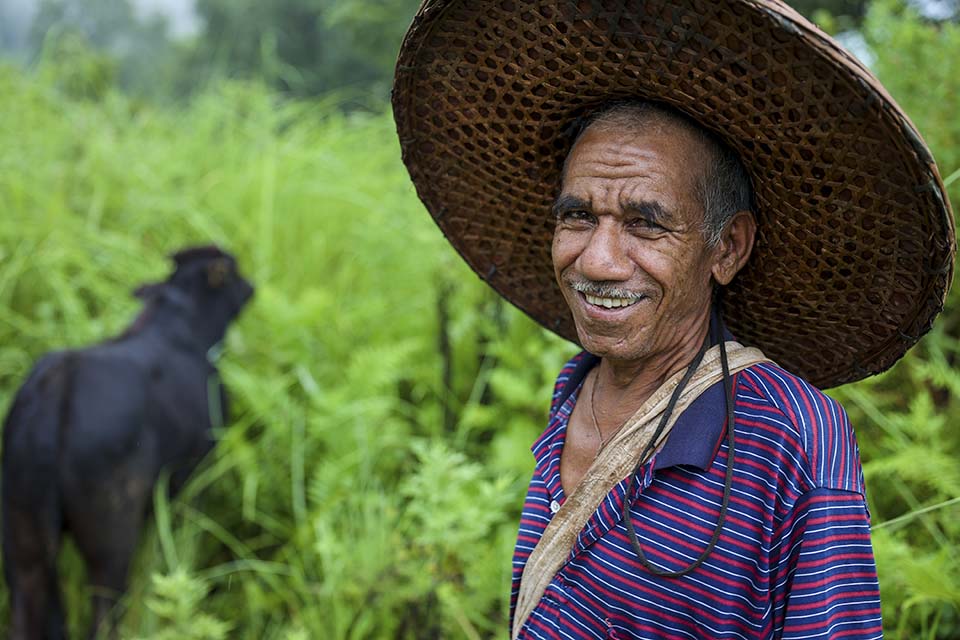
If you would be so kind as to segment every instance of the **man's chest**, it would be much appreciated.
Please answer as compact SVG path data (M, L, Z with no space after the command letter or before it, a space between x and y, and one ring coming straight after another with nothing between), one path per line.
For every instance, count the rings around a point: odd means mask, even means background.
M565 495L570 495L587 472L597 456L601 442L599 434L595 429L583 405L577 404L569 420L559 462L560 481Z
M730 632L732 637L764 638L772 622L770 595L777 579L769 561L771 530L762 505L731 509L723 533L707 561L683 581L656 576L644 566L632 548L624 523L625 482L620 484L608 495L579 534L568 562L551 582L540 605L530 617L530 637L616 638L715 637ZM654 474L647 469L630 499L628 512L647 560L660 570L679 571L692 564L709 544L721 509L724 463L719 460L715 470L700 473L679 469ZM524 522L533 523L529 545L534 546L550 518L536 517L525 508ZM551 504L559 504L564 494L549 490L550 478L535 477L536 490Z

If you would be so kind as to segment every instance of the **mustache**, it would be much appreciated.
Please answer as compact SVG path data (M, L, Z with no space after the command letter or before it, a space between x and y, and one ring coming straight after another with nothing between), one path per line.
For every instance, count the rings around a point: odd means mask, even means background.
M593 281L582 279L567 279L566 282L569 287L578 292L587 295L603 298L618 298L632 300L638 300L645 295L640 292L631 290L624 288L620 284L607 281Z

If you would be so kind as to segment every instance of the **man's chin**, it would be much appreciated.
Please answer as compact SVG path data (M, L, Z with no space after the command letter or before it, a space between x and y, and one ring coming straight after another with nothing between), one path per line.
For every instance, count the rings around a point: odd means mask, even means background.
M577 324L578 338L581 346L590 353L600 357L616 360L630 360L640 358L646 350L643 346L642 338L638 336L626 336L621 333L615 334L600 333L592 329L586 330Z

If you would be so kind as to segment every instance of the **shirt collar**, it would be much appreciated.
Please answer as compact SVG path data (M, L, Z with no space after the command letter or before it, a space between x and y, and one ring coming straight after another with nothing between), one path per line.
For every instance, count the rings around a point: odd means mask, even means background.
M711 466L725 433L726 419L726 404L722 379L710 387L704 392L682 413L678 417L663 447L655 457L654 469L660 469L681 465L691 465L706 471Z

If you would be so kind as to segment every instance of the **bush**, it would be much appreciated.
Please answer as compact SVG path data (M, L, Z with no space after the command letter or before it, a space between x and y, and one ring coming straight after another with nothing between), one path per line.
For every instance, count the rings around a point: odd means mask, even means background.
M254 85L224 84L181 108L153 108L109 91L94 102L64 92L56 85L3 68L0 83L8 117L0 127L0 197L7 215L0 227L0 390L5 405L33 361L45 350L88 343L118 332L137 311L129 292L139 283L165 277L168 253L187 244L217 242L237 254L242 268L257 285L257 296L227 339L220 369L233 397L233 419L216 450L176 502L157 504L157 529L143 543L125 606L124 637L259 638L288 637L421 637L425 628L439 636L489 637L505 630L511 553L524 486L533 464L527 448L542 428L552 376L573 349L501 304L460 261L424 212L404 171L390 115L341 114L333 102L287 102ZM61 565L69 578L70 629L79 634L87 614L77 553L68 551ZM448 334L447 348L438 349L440 332Z

